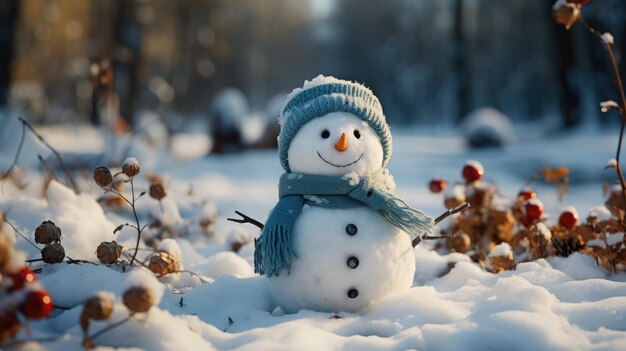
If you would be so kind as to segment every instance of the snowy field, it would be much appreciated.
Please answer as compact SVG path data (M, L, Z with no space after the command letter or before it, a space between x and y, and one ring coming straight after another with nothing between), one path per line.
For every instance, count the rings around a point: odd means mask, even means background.
M140 140L114 141L89 127L67 126L40 129L47 141L66 155L69 163L80 159L85 170L78 179L81 195L53 180L42 195L42 176L37 154L47 157L51 152L28 136L18 164L28 167L19 180L26 188L19 190L11 181L0 185L0 209L17 229L31 238L36 227L44 220L52 220L60 227L67 256L98 263L95 252L99 242L115 240L127 249L135 247L136 233L129 227L114 235L113 230L120 224L132 221L130 209L103 208L96 200L104 193L91 180L92 168L134 155L142 164L142 173L135 179L138 191L146 190L149 183L143 175L152 172L165 178L171 192L160 203L147 196L138 200L137 207L142 224L155 217L181 235L175 239L181 250L181 266L202 276L202 280L185 272L162 277L164 294L157 307L92 341L103 349L186 350L408 350L626 350L626 274L610 274L597 267L592 257L576 253L567 258L557 257L519 264L515 270L497 274L488 273L463 254L441 255L429 249L432 243L421 243L415 250L416 271L413 288L407 293L388 297L359 314L334 314L305 311L287 315L273 303L264 278L253 274L253 238L259 234L255 227L227 222L236 209L263 222L277 199L277 182L282 171L275 151L250 151L238 154L198 158L184 163ZM503 151L467 151L462 139L452 133L394 129L394 151L388 166L398 184L397 193L413 206L435 217L444 211L442 197L428 191L427 182L436 175L453 182L461 180L460 171L466 159L478 159L485 167L485 179L495 184L501 193L512 198L541 166L567 166L570 170L572 183L561 204L554 187L539 183L531 184L545 204L545 212L555 217L562 206L575 206L583 219L591 207L603 204L602 182L613 180L614 173L602 169L614 155L617 133L590 133L536 138L514 144ZM21 350L80 350L83 333L78 324L83 301L104 289L117 297L110 320L90 324L91 333L126 317L127 309L120 301L127 275L117 266L63 263L43 266L39 261L30 267L43 269L37 278L50 293L56 308L48 320L28 323L33 335L29 336L23 328L16 339L51 338L44 343L22 343ZM0 153L0 169L6 170L12 162L22 128L16 121L3 131ZM38 258L40 253L5 224L3 231L15 239L15 246L30 258ZM217 220L208 236L198 223L217 210ZM244 244L236 253L232 250L233 243ZM194 142L177 147L193 148ZM149 228L148 236L158 229ZM138 255L146 258L148 250Z

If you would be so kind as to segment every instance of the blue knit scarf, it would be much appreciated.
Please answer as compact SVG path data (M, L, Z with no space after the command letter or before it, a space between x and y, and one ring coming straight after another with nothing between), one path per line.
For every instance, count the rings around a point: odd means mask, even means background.
M256 273L269 276L278 276L281 270L285 269L290 274L290 256L298 258L293 246L293 225L305 204L327 208L349 208L366 205L377 211L391 223L408 234L411 240L417 237L422 237L431 233L434 226L434 221L422 212L411 208L402 200L394 196L384 184L384 175L382 170L371 175L357 178L346 176L340 177L286 173L281 176L279 184L279 201L272 211L263 229L260 237L255 242L254 264Z

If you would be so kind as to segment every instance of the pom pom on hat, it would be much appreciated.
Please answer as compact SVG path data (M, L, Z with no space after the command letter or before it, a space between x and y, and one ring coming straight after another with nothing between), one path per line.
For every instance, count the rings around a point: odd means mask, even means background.
M333 112L348 112L358 117L369 124L379 137L383 148L383 163L381 167L385 166L391 154L391 134L382 109L380 102L370 89L358 83L320 75L310 81L306 81L303 87L296 89L288 95L280 117L281 130L278 140L279 154L281 165L286 171L290 172L288 161L288 150L291 142L300 128L311 120Z

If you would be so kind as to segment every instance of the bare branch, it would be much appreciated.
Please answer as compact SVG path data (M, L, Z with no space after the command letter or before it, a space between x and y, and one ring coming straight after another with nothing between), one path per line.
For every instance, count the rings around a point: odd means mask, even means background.
M27 127L39 140L39 141L51 151L54 152L53 153L59 161L68 180L75 193L79 195L80 191L69 169L58 151L51 146L34 128L30 123L21 117L17 118L22 122L23 126Z
M228 221L230 221L238 223L249 223L257 227L262 230L264 228L264 224L244 214L239 211L235 211L235 213L242 217L241 219L235 218L227 218Z
M463 204L453 209L449 209L441 215L434 220L434 223L437 224L443 220L451 215L461 212L471 206L467 201ZM422 240L432 240L448 238L455 235L444 235L442 236L429 236L419 237L415 238L412 242L413 247L417 246Z

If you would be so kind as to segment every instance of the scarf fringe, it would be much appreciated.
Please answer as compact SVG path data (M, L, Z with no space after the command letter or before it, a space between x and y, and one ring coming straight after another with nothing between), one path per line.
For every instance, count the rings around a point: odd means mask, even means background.
M422 211L411 208L405 202L398 198L394 197L391 197L386 200L387 205L379 211L387 220L397 227L409 234L411 240L412 240L418 237L422 238L431 234L435 224L432 218L428 216Z
M276 225L268 230L264 230L262 235L255 243L254 264L255 272L270 277L279 275L280 271L284 269L290 274L291 265L290 264L290 256L298 257L290 245L291 234L291 230L283 225Z

